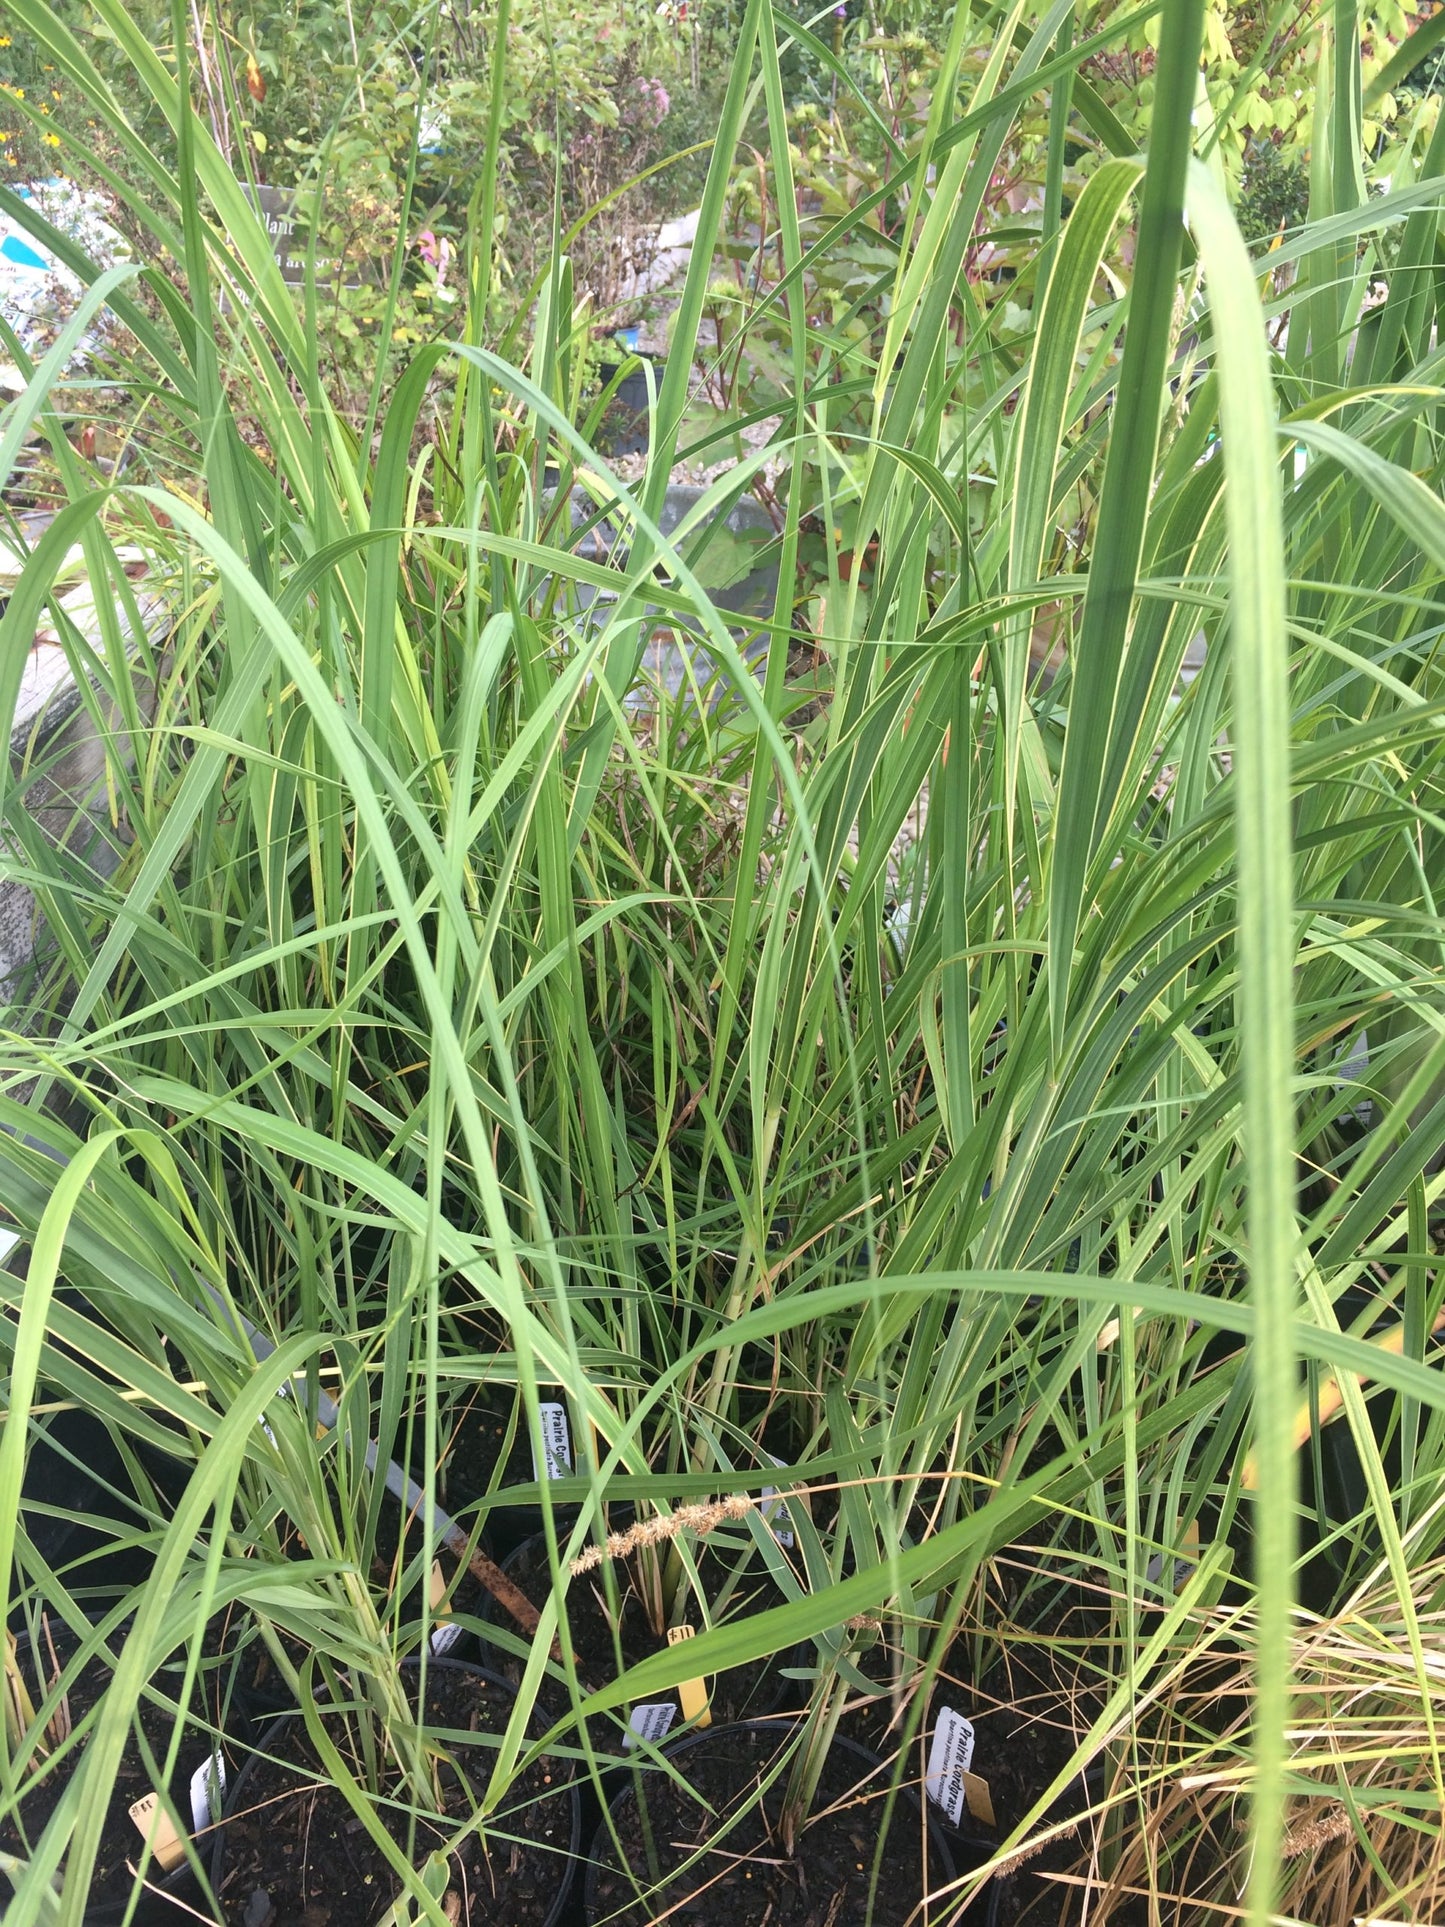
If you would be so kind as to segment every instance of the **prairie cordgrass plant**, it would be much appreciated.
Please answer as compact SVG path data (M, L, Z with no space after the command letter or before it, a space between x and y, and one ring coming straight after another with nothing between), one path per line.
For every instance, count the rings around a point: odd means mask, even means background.
M461 1414L481 1391L569 1414L571 1466L506 1493L537 1508L554 1580L534 1625L498 1622L522 1685L471 1824L485 1828L541 1739L596 1778L608 1723L692 1677L785 1653L809 1703L786 1803L802 1839L819 1760L849 1698L881 1692L905 1742L929 1726L933 1680L961 1632L984 1669L1000 1555L1026 1538L1103 1592L1110 1673L1073 1770L1107 1759L1115 1813L1059 1907L1195 1881L1194 1918L1293 1919L1303 1825L1329 1833L1318 1875L1350 1914L1411 1918L1440 1798L1441 1171L1445 1166L1441 247L1445 122L1426 111L1378 180L1365 133L1382 91L1441 42L1440 16L1396 20L1401 52L1366 69L1371 18L1351 0L1253 9L1315 78L1307 216L1247 248L1231 206L1234 94L1201 89L1208 3L956 7L922 119L904 140L824 33L747 0L640 471L625 481L602 453L566 245L500 327L497 197L508 5L491 15L492 110L448 340L382 355L361 429L326 391L316 275L293 288L210 128L187 9L157 46L114 0L79 9L108 51L37 0L7 10L105 132L105 161L66 145L56 163L122 199L138 257L103 273L1 185L0 207L69 265L118 324L104 378L139 458L103 476L67 435L68 343L33 366L0 320L25 388L0 419L0 481L35 434L55 474L54 520L26 528L0 628L0 714L11 717L36 629L54 627L104 752L83 841L38 812L56 747L37 731L0 770L0 875L33 893L39 947L0 1011L1 1373L0 1582L8 1623L109 1640L116 1663L49 1824L6 1851L12 1923L81 1921L110 1785L150 1677L223 1615L304 1695L353 1684L379 1757L427 1779L400 1658L428 1652L427 1568L457 1569L435 1513ZM22 1484L57 1412L94 1420L136 1481L132 1580L42 1555ZM781 58L800 47L890 147L884 187L838 212L797 193ZM753 411L766 433L664 534L671 470L739 448L739 412L699 429L691 382L764 337L785 342ZM1007 300L976 252L1024 117L1044 115L1043 193ZM743 140L771 209L735 335L703 324ZM777 595L746 634L718 599L733 572L724 513L752 490L773 510ZM568 1615L644 1585L657 1651L603 1682L578 1668ZM1110 49L1145 33L1153 62L1142 146L1098 93ZM12 1695L0 1765L0 1823L16 1818L45 1749ZM641 668L660 627L706 649L708 687L648 689ZM765 1569L765 1609L713 1615L707 1567ZM399 1526L388 1462L417 1482L405 1572L380 1579ZM1058 1787L1002 1826L994 1866L1029 1847ZM89 628L56 607L78 549L95 596ZM812 295L840 259L867 272L829 319ZM446 1918L424 1871L398 1875L416 1919ZM957 1918L989 1865L930 1899L930 1921ZM503 1487L493 1482L458 1517L479 1549ZM1231 1685L1215 1711L1190 1689L1226 1652ZM143 140L113 82L117 58L148 107ZM1187 1707L1188 1745L1160 1739L1164 1704ZM630 1559L584 1556L640 1522Z

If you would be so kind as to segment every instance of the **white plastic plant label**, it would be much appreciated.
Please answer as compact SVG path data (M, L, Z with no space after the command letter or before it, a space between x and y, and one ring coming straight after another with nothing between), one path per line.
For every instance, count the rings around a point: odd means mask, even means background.
M190 1808L193 1832L198 1834L220 1820L226 1787L225 1762L218 1750L197 1768L189 1783Z
M561 1403L549 1402L538 1405L544 1463L539 1465L537 1447L533 1447L534 1478L550 1480L569 1476L573 1469L571 1441L566 1409Z
M789 1525L776 1523L778 1519L787 1522L789 1516L785 1502L778 1497L777 1487L762 1487L760 1497L762 1518L771 1526L776 1543L782 1548L791 1549L795 1543L795 1536Z
M928 1798L942 1808L952 1825L959 1826L966 1808L966 1791L965 1778L971 1765L976 1734L971 1722L952 1709L941 1708L935 1725L926 1780Z
M779 1500L777 1487L768 1486L762 1488L760 1496L762 1517L771 1528L777 1544L784 1549L792 1549L795 1543L795 1537L790 1524L790 1515L785 1501ZM786 1462L768 1454L774 1466L781 1466Z
M257 1421L272 1445L279 1449L279 1443L275 1433L266 1418L262 1416ZM281 1399L289 1399L292 1394L292 1386L289 1379L278 1387L276 1396Z
M678 1709L674 1702L641 1703L631 1710L624 1742L626 1749L631 1750L641 1740L655 1745L664 1738L672 1725Z
M461 1637L463 1628L455 1622L448 1622L435 1626L430 1636L430 1649L434 1655L440 1656L448 1653Z

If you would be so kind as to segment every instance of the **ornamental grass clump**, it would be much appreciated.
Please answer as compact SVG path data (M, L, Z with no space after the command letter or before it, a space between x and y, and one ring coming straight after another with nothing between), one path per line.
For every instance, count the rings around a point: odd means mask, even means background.
M1145 1759L1131 1711L1236 1586L1248 1594L1250 1918L1268 1917L1299 1816L1290 1750L1299 1532L1376 1570L1423 1710L1427 1619L1410 1577L1439 1551L1438 1207L1445 1128L1439 950L1442 634L1437 252L1445 128L1422 117L1384 185L1365 162L1360 10L1273 8L1319 75L1309 216L1268 252L1247 252L1226 191L1234 95L1198 97L1205 0L1163 9L1142 150L1097 91L1104 59L1156 11L1081 20L1069 3L952 15L923 126L863 203L800 214L780 56L790 35L867 109L859 74L760 0L745 9L641 475L626 485L587 444L579 320L564 249L524 305L533 333L493 340L500 121L494 113L448 340L383 364L359 435L325 388L312 287L295 292L192 98L183 9L161 53L114 0L92 8L169 134L152 148L54 10L9 2L126 159L112 183L165 266L71 264L127 331L161 472L101 482L59 426L60 354L37 369L0 431L0 470L33 428L47 437L65 507L29 549L0 624L0 713L12 711L31 641L75 545L97 590L94 635L56 618L101 740L111 873L99 877L36 816L48 748L0 772L3 866L33 893L46 938L6 1011L0 1060L8 1414L0 1452L0 1588L84 1616L16 1523L34 1404L74 1400L184 1471L73 1798L20 1873L15 1920L78 1912L119 1732L178 1627L169 1597L243 1607L298 1687L365 1674L381 1730L408 1731L391 1664L428 1626L404 1626L371 1571L385 1492L365 1459L406 1461L433 1504L444 1413L466 1385L515 1384L531 1436L555 1387L575 1427L571 1475L535 1482L553 1579L478 1809L485 1823L539 1744L529 1724L550 1664L568 1692L551 1734L598 1773L586 1723L702 1675L812 1645L809 1762L788 1789L795 1844L866 1619L903 1626L915 1678L903 1738L931 1719L929 1686L1011 1542L1046 1541L1108 1576L1114 1606L1102 1726L1129 1772ZM562 1639L572 1563L606 1547L606 1506L665 1522L729 1499L782 1599L590 1686ZM680 541L661 529L673 459L725 445L737 419L698 428L689 369L750 350L703 333L733 154L755 114L772 128L766 269L749 288L788 341L754 412L772 441L716 483ZM775 512L779 588L750 655L709 591L719 510L754 483ZM995 181L1046 108L1038 244L1004 296L975 251ZM699 634L734 700L644 717L627 700L660 619ZM862 247L870 279L818 326L809 277ZM145 632L122 551L139 546L173 613L163 642ZM836 1492L782 1544L763 1493ZM682 1530L651 1547L663 1613L693 1554ZM1331 1495L1324 1450L1347 1438L1354 1496ZM1026 1853L1047 1791L999 1843ZM601 558L585 539L594 516L622 534ZM1030 668L1042 611L1056 661ZM3 208L67 258L36 213Z

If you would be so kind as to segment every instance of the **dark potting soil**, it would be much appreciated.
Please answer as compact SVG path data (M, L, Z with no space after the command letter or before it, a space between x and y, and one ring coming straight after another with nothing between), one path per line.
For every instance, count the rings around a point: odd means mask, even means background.
M617 1927L638 1927L665 1918L671 1927L906 1927L918 1927L925 1888L941 1889L951 1877L912 1799L898 1799L878 1863L882 1871L872 1892L888 1783L855 1752L836 1747L828 1755L810 1820L789 1856L770 1830L781 1806L782 1780L759 1801L758 1789L783 1740L783 1729L775 1726L726 1728L677 1750L672 1764L687 1780L685 1789L656 1769L643 1771L613 1806L613 1820L623 1857L604 1827L594 1845L587 1921ZM626 1867L649 1896L642 1901ZM701 1850L701 1860L684 1872L686 1862Z
M225 1922L253 1927L370 1927L400 1890L389 1864L343 1796L324 1780L299 1716L274 1735L238 1789L238 1811L227 1822L222 1843L219 1897ZM503 1808L450 1858L450 1892L456 1896L460 1927L542 1927L572 1872L574 1809L567 1766L543 1759L520 1773ZM494 1750L480 1745L468 1761L470 1735L501 1733L512 1713L512 1694L499 1683L471 1670L431 1662L423 1718L432 1735L450 1748L455 1767L443 1776L445 1820L418 1816L413 1841L408 1845L409 1808L377 1804L388 1833L421 1864L465 1823L490 1775ZM328 1716L328 1731L345 1756L347 1740L341 1716ZM405 1798L395 1774L384 1791L395 1801Z
M138 1800L153 1792L173 1737L176 1716L169 1708L144 1697L137 1707L115 1781L86 1898L88 1915L113 1908L119 1916L137 1883L136 1871L144 1841L128 1810ZM0 1852L28 1859L66 1790L84 1754L88 1738L41 1775L13 1812L0 1819ZM190 1820L190 1779L224 1744L199 1724L186 1723L168 1789L180 1819ZM110 1668L98 1659L85 1666L66 1694L71 1729L78 1728L111 1683ZM25 1642L17 1654L29 1695L37 1711L56 1676L49 1645L42 1632L39 1673ZM52 1627L50 1637L62 1669L76 1650L76 1641L65 1629ZM180 1657L157 1676L158 1691L179 1690L182 1680ZM167 1878L152 1857L145 1874L153 1889ZM201 1697L219 1695L220 1688L207 1676ZM203 1861L209 1849L207 1829L197 1836ZM193 1906L200 1897L190 1880L186 1900ZM10 1893L9 1884L0 1875L0 1897ZM174 1908L177 1922L196 1917ZM123 1641L123 1635L115 1635L113 1649Z
M297 1696L261 1638L242 1622L235 1658L235 1714L229 1727L244 1748L255 1748L276 1718L297 1708ZM309 1650L302 1640L278 1627L274 1633L298 1676L302 1670Z
M849 1679L847 1707L840 1722L840 1733L875 1752L893 1770L921 1675L919 1665L903 1651L878 1638L851 1655L851 1669L872 1685L871 1694ZM940 1805L928 1808L952 1855L959 1875L983 1866L996 1852L999 1835L984 1811L976 1813L966 1805L955 1825ZM974 1696L944 1681L935 1693L924 1728L915 1735L901 1780L903 1784L921 1788L928 1775L934 1724L944 1706L978 1724ZM991 1880L973 1899L960 1920L969 1927L997 1927L1002 1896L999 1883ZM972 1761L972 1769L987 1781L992 1763L982 1742Z
M460 1401L448 1418L449 1432L438 1469L437 1496L444 1507L456 1517L491 1495L494 1509L505 1486L535 1484L537 1476L524 1407L516 1387L480 1385ZM544 1387L542 1399L556 1401L561 1395Z
M984 1673L971 1716L977 1734L974 1768L988 1776L1001 1837L1025 1816L1072 1760L1078 1745L1102 1710L1105 1701L1084 1628L1097 1623L1099 1637L1092 1650L1097 1665L1107 1665L1103 1616L1085 1594L1060 1613L1047 1615L1059 1637L1031 1641L1015 1639ZM1091 1824L1081 1818L1076 1830L1044 1843L1000 1883L997 1927L1077 1927L1100 1913L1098 1888L1079 1884L1091 1858ZM1033 1830L1069 1822L1105 1796L1104 1763L1096 1762L1068 1784ZM1216 1851L1227 1854L1229 1845L1205 1837L1195 1842L1183 1887L1178 1869L1160 1869L1163 1888L1175 1893L1207 1890L1199 1885ZM1241 1708L1224 1690L1230 1674L1222 1669L1217 1692L1207 1670L1199 1678L1196 1716L1202 1726L1225 1725L1225 1707ZM1155 1916L1144 1893L1110 1893L1107 1910L1109 1927L1149 1927ZM1215 1908L1201 1902L1197 1918L1215 1918ZM1162 1860L1172 1843L1161 1838L1155 1843ZM1186 1900L1177 1903L1177 1918L1190 1915Z
M1071 1758L1076 1743L1071 1722L1078 1709L1051 1692L1007 1707L981 1710L972 1715L976 1733L975 1769L986 1776L1001 1838L1026 1814ZM1001 1881L996 1914L999 1927L1058 1927L1067 1918L1072 1887L1055 1877L1076 1869L1088 1842L1080 1835L1069 1834L1046 1843ZM1086 1807L1089 1794L1078 1781L1056 1801L1043 1825L1065 1820Z
M566 1596L571 1649L583 1684L593 1691L618 1677L617 1647L602 1603L606 1596L595 1571L573 1580ZM791 1686L778 1670L797 1657L787 1652L776 1659L758 1660L710 1677L709 1705L713 1723L720 1724L774 1711ZM620 1643L623 1667L631 1667L661 1650L665 1643L655 1634L636 1592L631 1589L626 1564L618 1564L616 1572L622 1596ZM521 1545L506 1562L506 1570L533 1604L540 1607L550 1596L550 1577L545 1542L536 1538ZM782 1603L782 1594L759 1564L743 1576L727 1603L726 1618L745 1616ZM704 1587L719 1588L728 1570L725 1555L701 1555L698 1572ZM494 1648L489 1661L505 1674L521 1673L516 1657ZM703 1617L695 1595L688 1596L685 1621L700 1631ZM501 1624L500 1608L490 1607L489 1617ZM598 1734L597 1744L608 1743Z

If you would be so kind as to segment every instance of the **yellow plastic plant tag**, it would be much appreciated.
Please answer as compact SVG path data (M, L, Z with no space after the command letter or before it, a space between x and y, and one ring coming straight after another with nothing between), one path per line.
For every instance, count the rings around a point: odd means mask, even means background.
M440 1561L433 1562L430 1575L429 1604L434 1617L441 1618L448 1616L447 1591L445 1576Z
M158 1794L152 1792L133 1803L129 1809L129 1817L144 1839L148 1841L156 1864L167 1874L184 1859L184 1846L168 1813L162 1808Z
M709 1698L704 1678L696 1677L680 1683L677 1690L684 1717L703 1727L711 1723ZM694 1628L689 1625L681 1625L668 1630L667 1638L669 1646L675 1646L694 1637Z
M451 1650L462 1636L463 1629L451 1618L452 1604L448 1597L445 1575L440 1560L435 1560L431 1569L429 1584L429 1603L434 1622L429 1638L430 1648L434 1654L443 1655Z

